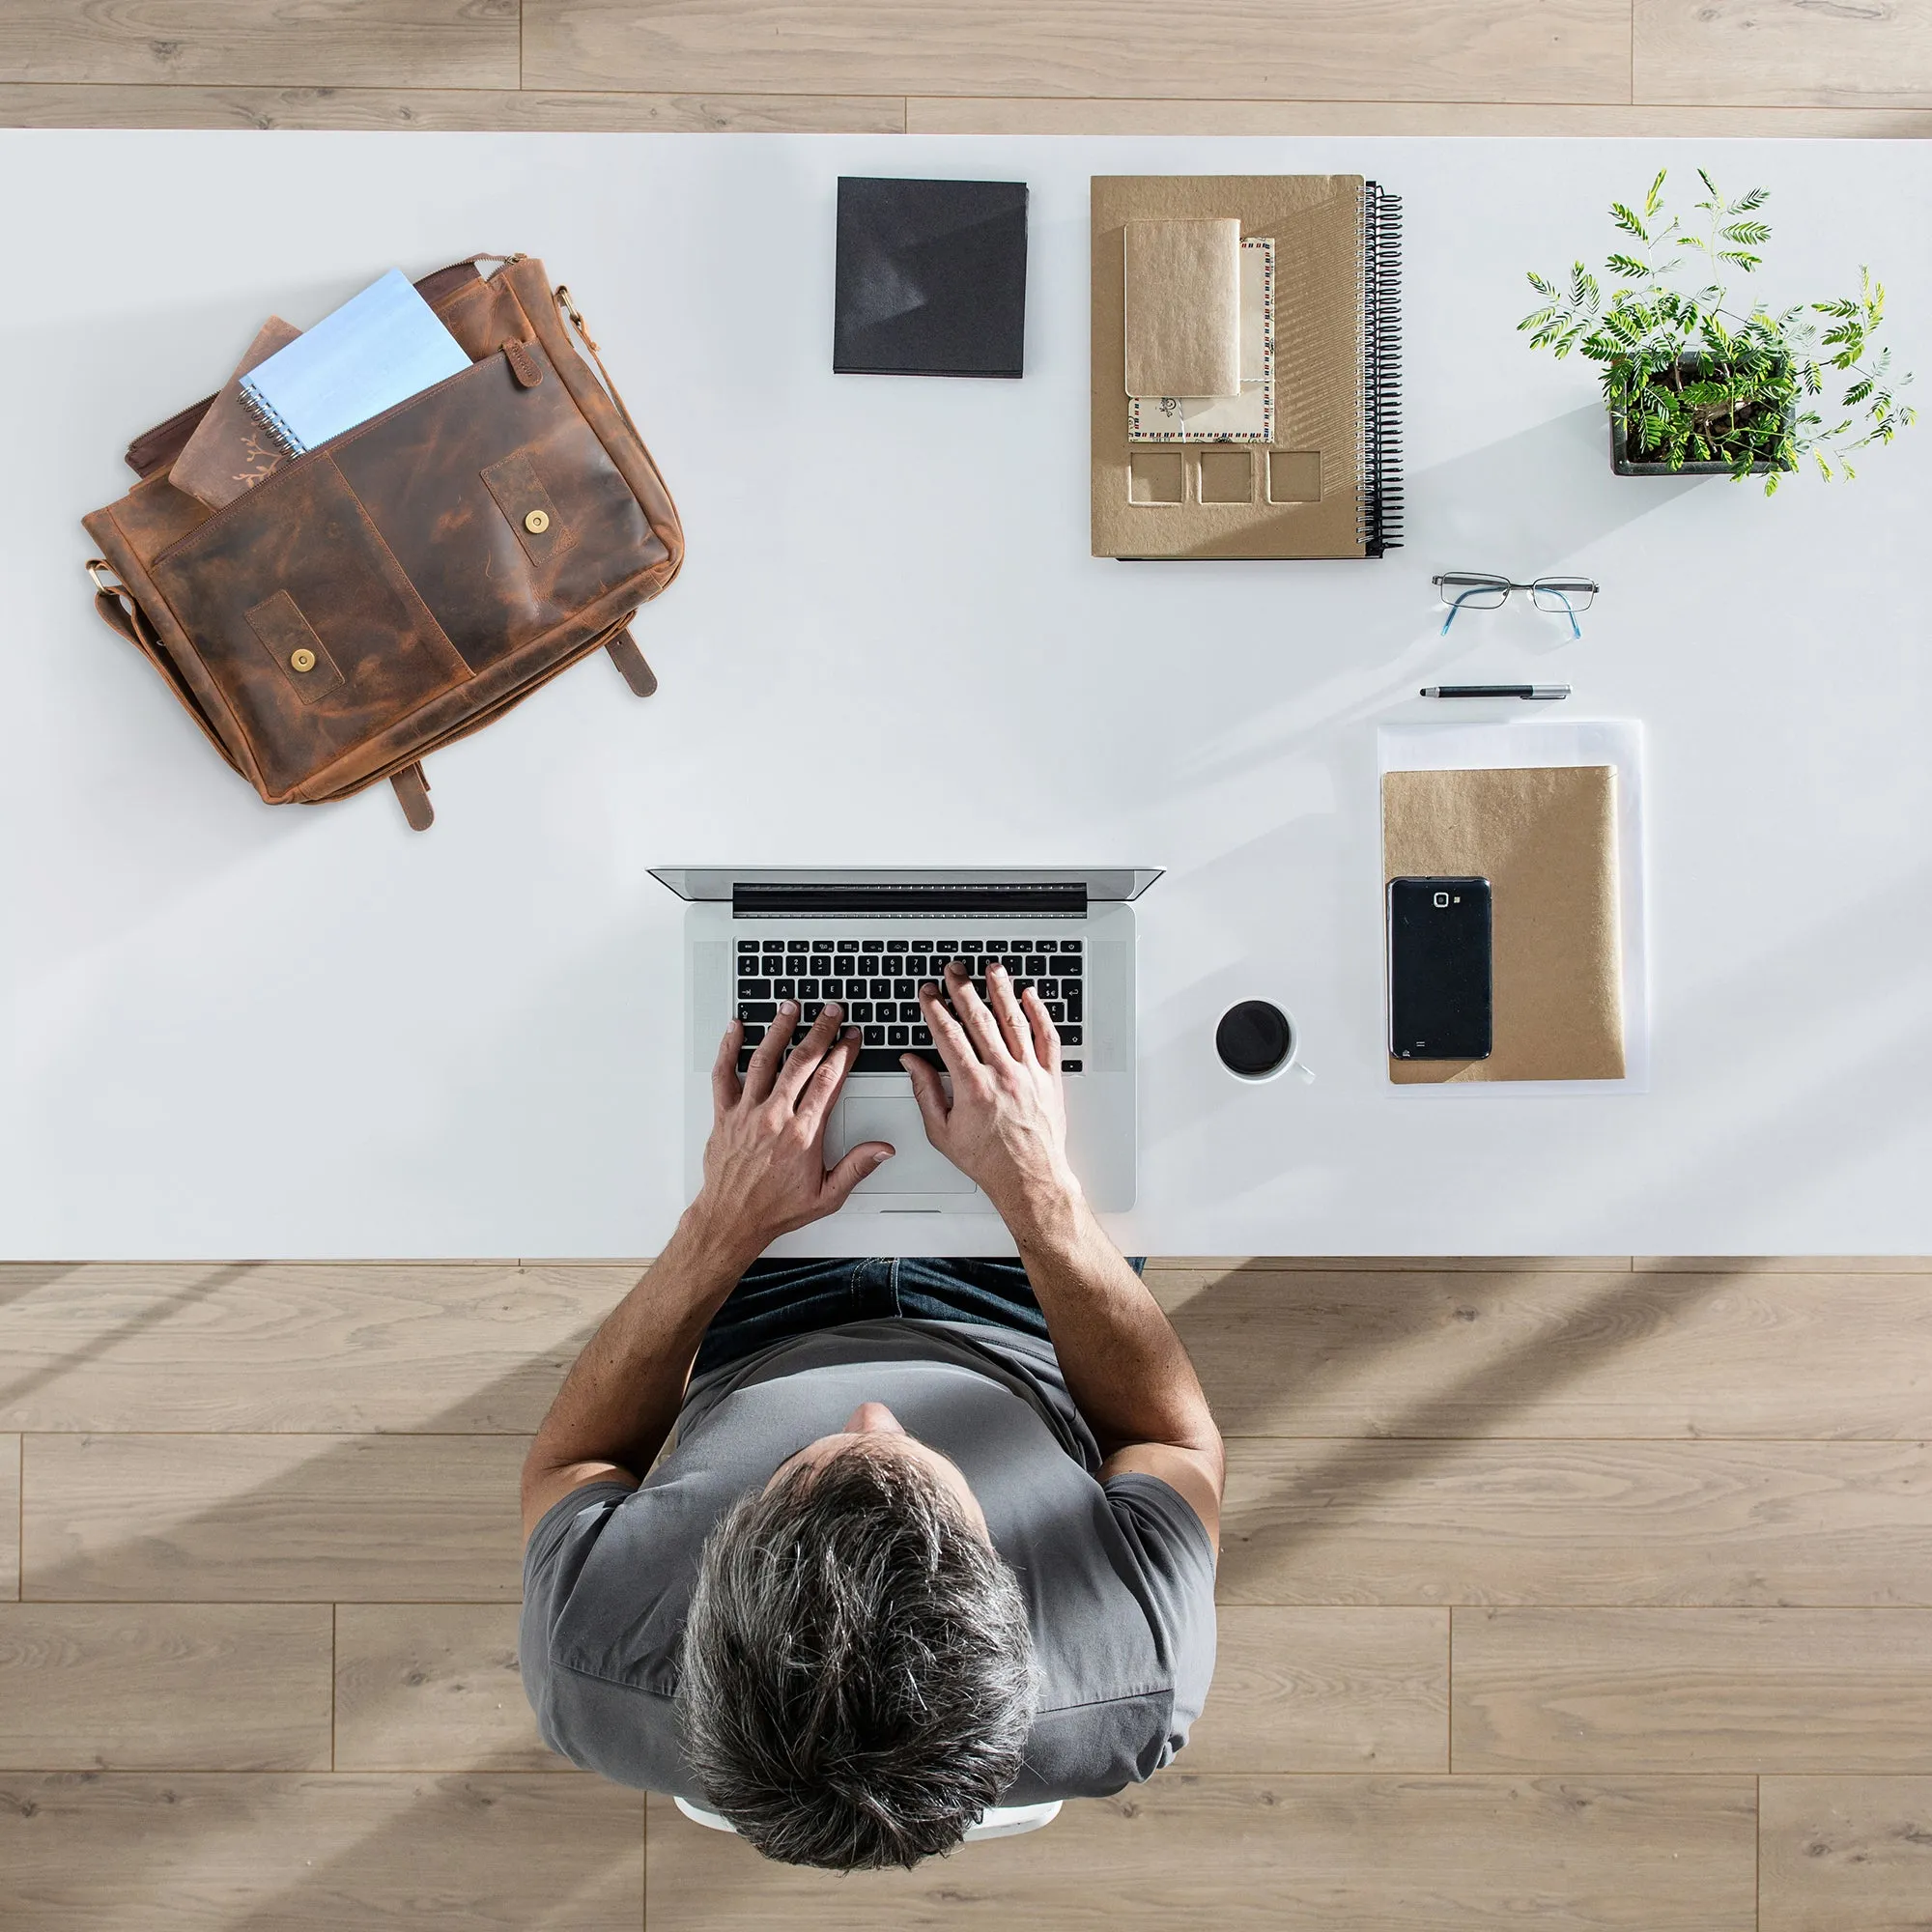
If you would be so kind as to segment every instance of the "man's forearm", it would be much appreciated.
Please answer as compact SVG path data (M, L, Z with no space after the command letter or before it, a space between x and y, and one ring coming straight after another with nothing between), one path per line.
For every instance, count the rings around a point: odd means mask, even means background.
M604 1461L641 1478L674 1424L698 1346L712 1316L758 1252L739 1232L718 1225L701 1196L684 1214L673 1236L650 1270L605 1320L569 1373L532 1444L524 1478L526 1497L533 1478L567 1465Z
M1076 1186L1040 1191L1004 1211L1047 1322L1069 1391L1106 1454L1126 1443L1153 1442L1218 1452L1219 1438L1197 1377L1178 1336L1153 1296L1100 1228Z

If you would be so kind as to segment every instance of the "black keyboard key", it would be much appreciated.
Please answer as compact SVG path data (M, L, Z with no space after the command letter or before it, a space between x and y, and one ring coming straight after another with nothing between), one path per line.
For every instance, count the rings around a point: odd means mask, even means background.
M1049 1018L1057 1023L1066 1019L1065 1003L1058 999L1049 999L1044 1002Z
M956 952L963 955L972 955L980 953L986 950L983 942L976 938L961 938L956 943Z
M1009 941L1004 938L989 938L980 950L992 953L1002 953L1009 950Z
M907 1023L917 1022L923 1018L923 1009L917 1002L907 1001L898 1004L898 1018Z
M744 1028L743 1040L747 1046L754 1046L761 1042L765 1037L767 1029L763 1024L749 1024Z
M881 953L884 950L883 942L875 940L867 940L861 943L861 951L867 954Z
M833 952L833 942L828 939L812 939L809 944L808 950L814 953L827 953Z
M809 957L802 955L786 955L783 971L793 978L805 978L809 971Z
M887 1029L881 1025L865 1025L862 1031L862 1045L875 1047L885 1045Z
M886 952L893 953L900 953L909 952L909 942L902 940L894 940L886 943Z
M817 1002L820 998L820 985L816 980L805 979L798 982L798 997L805 1002Z
M893 997L893 982L885 979L875 979L868 981L867 988L868 996L875 1000Z
M901 1059L911 1049L900 1048L862 1046L854 1062L852 1070L859 1072L902 1072ZM935 1049L917 1052L917 1057L924 1060L936 1069L943 1070L943 1062Z
M1026 958L1025 969L1027 974L1037 979L1044 977L1049 969L1044 957L1031 954Z
M739 980L737 986L738 995L741 1000L769 1000L774 997L771 980L765 979L743 978Z
M923 1024L913 1024L910 1029L910 1044L915 1047L930 1047L932 1043L932 1036L929 1028Z
M936 942L929 939L914 939L909 944L909 951L915 953L931 953L936 948Z
M1052 953L1058 950L1059 942L1049 939L1043 939L1037 942L1033 950L1042 953Z
M1037 989L1043 999L1050 1001L1056 1000L1061 997L1061 986L1058 980L1051 978L1040 980Z
M872 1021L874 1017L873 1006L868 1002L859 1000L849 1006L847 1018L856 1023L865 1023Z
M813 976L821 979L831 975L834 969L832 955L828 953L812 953L810 958L809 972Z
M1077 1058L1068 1060L1063 1060L1062 1066L1063 1073L1079 1073L1083 1071L1083 1061Z
M1023 955L1008 953L1002 956L1000 962L1009 976L1018 977L1025 969L1025 959Z
M910 1044L909 1028L902 1024L895 1024L887 1028L887 1044L891 1046L904 1047Z
M749 1001L738 1004L737 1014L739 1020L747 1022L770 1022L776 1019L776 1005L769 1001Z
M834 950L838 953L856 953L860 951L859 942L851 940L837 942Z
M915 999L917 989L916 982L910 979L894 980L894 997L902 1001Z
M1082 1029L1079 1025L1062 1025L1057 1028L1063 1047L1082 1045Z
M921 954L912 954L905 960L903 970L917 979L922 979L930 975L933 969L927 956Z
M1066 987L1065 1002L1067 1020L1077 1023L1083 1020L1084 1014L1084 1003L1079 982L1073 982Z
M1064 979L1081 977L1084 972L1084 960L1079 954L1069 956L1064 955L1058 961L1059 974Z
M760 950L757 941L739 941L736 950L740 957L751 956L755 957Z
M797 997L796 981L787 978L776 980L773 985L774 995L780 999L793 999Z

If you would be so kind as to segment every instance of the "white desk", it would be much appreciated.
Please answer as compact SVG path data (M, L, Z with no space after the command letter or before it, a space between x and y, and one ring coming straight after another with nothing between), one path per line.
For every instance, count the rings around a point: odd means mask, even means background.
M1603 252L1607 199L1637 194L1659 164L1773 187L1771 298L1836 293L1868 259L1889 283L1903 361L1932 364L1932 152L1918 144L63 133L0 134L11 227L0 528L6 562L5 977L14 1037L0 1146L0 1251L18 1257L639 1255L658 1246L677 1212L679 905L646 875L659 863L1144 864L1167 868L1142 904L1143 1184L1121 1239L1150 1252L1932 1252L1932 890L1925 535L1932 424L1876 454L1855 487L1614 480L1589 369L1522 347L1523 271ZM641 704L597 661L432 764L438 825L412 836L385 789L318 810L265 808L212 756L156 678L91 614L77 518L125 487L124 440L216 384L270 307L304 325L393 262L417 274L481 246L534 251L577 292L683 509L690 563L638 630L663 689ZM1087 178L1094 171L1368 171L1406 196L1408 546L1381 563L1127 566L1087 557ZM1655 1059L1648 1094L1393 1092L1383 1074L1375 726L1430 714L1418 683L1528 674L1576 682L1571 713L1645 721ZM833 182L840 171L1023 177L1033 188L1027 376L1022 384L834 378L830 372ZM1446 565L1594 572L1606 587L1580 644L1516 607L1438 635L1428 576ZM1215 1017L1248 994L1293 1009L1319 1083L1236 1086L1211 1055ZM996 1228L922 1224L925 1251L997 1245Z

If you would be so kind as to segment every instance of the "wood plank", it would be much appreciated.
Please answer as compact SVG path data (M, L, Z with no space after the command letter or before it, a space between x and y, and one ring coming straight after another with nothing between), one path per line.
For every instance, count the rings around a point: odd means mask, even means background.
M1230 99L1105 99L915 96L905 102L906 132L982 135L1082 134L1667 138L1924 138L1932 134L1932 111L1882 107L1821 108L1676 104L1446 102Z
M1053 1824L1028 1836L973 1846L907 1873L867 1874L863 1882L772 1864L735 1839L690 1824L653 1798L646 1910L650 1932L871 1932L1037 1925L1062 1932L1163 1932L1176 1925L1319 1932L1494 1932L1502 1924L1535 1926L1539 1932L1751 1932L1754 1922L1754 1782L1746 1778L1513 1779L1475 1777L1308 1776L1279 1780L1190 1777L1171 1772L1114 1800L1071 1802Z
M464 1932L525 1932L539 1925L578 1932L638 1932L642 1907L641 1796L597 1780L542 1776L186 1775L14 1776L0 1776L0 1922L39 1932L100 1932L103 1927L139 1927L142 1932L209 1932L218 1926L278 1932L415 1932L430 1926Z
M1232 1441L1218 1593L1228 1603L1726 1605L1932 1604L1932 1454L1924 1443L1628 1443L1295 1442L1238 1437Z
M1767 1776L1760 1783L1760 1932L1924 1932L1932 1922L1932 1776Z
M1286 98L1628 101L1631 18L1627 0L1283 0L1261 9L1241 0L1210 0L1188 11L1183 30L1160 0L1058 0L1047 6L985 0L710 0L702 7L639 6L636 0L524 0L524 80L528 86L942 95Z
M19 1435L0 1435L0 1600L17 1599L19 1592L20 1477L22 1445Z
M168 1601L517 1601L521 1594L518 1478L526 1443L521 1436L30 1435L23 1460L23 1596L38 1600Z
M1932 1609L1476 1609L1455 1613L1453 1761L1459 1770L1546 1772L1932 1772Z
M1351 1257L1299 1256L1256 1256L1248 1257L1150 1257L1150 1271L1197 1270L1256 1270L1335 1272L1412 1273L1528 1271L1537 1272L1630 1272L1629 1257L1436 1257L1415 1256ZM1145 103L1151 111L1161 103Z
M91 1265L52 1271L0 1304L0 1426L37 1431L445 1431L526 1434L534 1431L574 1357L604 1316L638 1277L628 1269L490 1266L226 1264L171 1265Z
M331 1614L327 1605L0 1605L0 1768L45 1770L161 1769L294 1771L329 1768Z
M1637 100L1932 107L1932 10L1914 4L1815 4L1815 0L1634 0L1633 83Z
M366 84L515 88L520 82L518 0L334 0L325 8L294 0L10 0L0 12L0 79L42 82L155 82L315 86Z
M517 1606L510 1605L342 1605L335 1611L335 1766L343 1770L499 1770L569 1772L573 1767L543 1745L519 1677Z
M1472 1437L1917 1437L1932 1434L1932 1278L1894 1274L1348 1274L1179 1271L1150 1265L1147 1277L1191 1352L1225 1433L1295 1436Z
M571 93L500 89L290 87L263 88L103 83L0 85L0 127L90 127L611 131L739 131L902 132L905 103L897 97L714 94L698 95Z
M1675 1273L1720 1273L1744 1276L1787 1273L1841 1275L1860 1274L1902 1274L1932 1276L1932 1258L1870 1255L1840 1257L1764 1256L1750 1257L1695 1256L1691 1257L1635 1257L1632 1263L1635 1271Z
M1427 1772L1448 1770L1449 1611L1426 1608L1224 1606L1218 1612L1218 1649L1212 1691L1179 1764L1190 1775L1258 1775L1334 1772Z

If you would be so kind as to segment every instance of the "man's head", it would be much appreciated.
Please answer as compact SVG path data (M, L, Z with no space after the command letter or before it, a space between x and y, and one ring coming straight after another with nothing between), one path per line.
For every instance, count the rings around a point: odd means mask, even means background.
M957 1465L907 1434L882 1404L866 1403L839 1432L808 1444L718 1522L704 1546L684 1640L679 1698L688 1758L711 1802L761 1853L783 1861L838 1869L904 1865L951 1849L1018 1774L1034 1713L1037 1684L1026 1610L1014 1577L992 1548L982 1511Z

